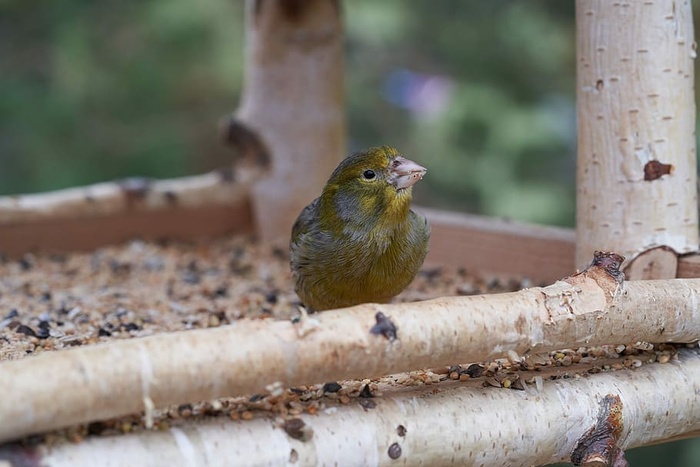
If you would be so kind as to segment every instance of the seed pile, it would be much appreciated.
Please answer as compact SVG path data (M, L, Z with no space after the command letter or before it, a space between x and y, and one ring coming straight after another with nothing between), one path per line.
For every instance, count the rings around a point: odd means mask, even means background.
M286 252L259 244L248 238L236 237L205 244L158 244L135 241L123 246L107 247L93 252L64 255L26 255L17 261L0 260L0 360L16 359L46 351L116 339L144 336L157 333L220 326L242 318L265 319L289 319L298 314L298 299L293 291ZM516 290L529 285L526 281L504 281L476 277L464 271L447 271L440 269L424 269L409 288L396 301L415 301L445 295L465 295Z
M233 237L203 244L149 243L138 241L89 252L60 255L26 255L18 260L0 260L0 361L26 359L42 352L160 333L221 326L242 318L286 320L299 316L298 299L293 291L287 256L285 252L244 237ZM670 345L652 345L640 342L610 347L567 349L547 354L522 356L513 354L504 359L417 371L370 380L354 380L291 388L270 386L265 393L175 406L157 410L149 417L139 414L69 428L29 439L35 442L81 439L86 436L121 433L153 427L163 429L189 420L215 416L239 420L269 417L294 437L304 437L304 427L293 421L301 413L312 414L346 404L357 403L369 411L376 405L375 398L397 387L432 386L436 392L454 383L522 390L531 385L540 387L546 379L577 378L598 372L637 367L652 362L666 363L675 356L675 347ZM525 279L505 280L480 276L470 271L424 267L414 282L396 301L414 301L449 295L469 295L513 291L534 285Z

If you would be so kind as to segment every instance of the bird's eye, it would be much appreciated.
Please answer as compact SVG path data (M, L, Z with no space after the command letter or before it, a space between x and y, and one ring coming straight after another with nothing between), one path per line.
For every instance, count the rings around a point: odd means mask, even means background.
M365 170L362 175L363 175L364 178L368 180L374 179L376 176L375 172L372 170Z

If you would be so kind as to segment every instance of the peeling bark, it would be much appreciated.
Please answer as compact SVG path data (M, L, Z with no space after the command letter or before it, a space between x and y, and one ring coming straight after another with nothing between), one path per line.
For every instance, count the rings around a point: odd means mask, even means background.
M672 263L650 269L645 261L634 264L637 256L652 248L663 247L677 255L699 250L697 207L694 84L694 59L696 54L690 0L666 0L623 2L600 0L577 0L577 96L578 118L577 217L576 265L580 267L595 249L615 250L627 257L631 264L624 270L629 277L659 279L676 277Z

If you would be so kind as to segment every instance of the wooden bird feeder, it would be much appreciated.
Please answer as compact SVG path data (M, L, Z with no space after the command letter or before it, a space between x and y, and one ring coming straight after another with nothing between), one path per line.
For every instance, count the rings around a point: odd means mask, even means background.
M526 277L545 286L504 294L436 298L428 301L382 305L370 304L303 317L297 322L243 318L225 326L112 341L0 362L0 444L0 466L24 465L30 457L42 465L99 465L108 457L123 465L388 465L392 463L450 465L537 465L563 461L584 465L624 465L624 449L700 435L700 304L700 278L693 76L695 49L690 1L673 0L614 2L602 0L576 0L578 141L576 230L424 209L432 228L428 266L459 267L504 277ZM137 238L210 241L231 235L254 234L267 244L285 246L291 226L300 209L315 197L345 152L342 49L343 31L339 2L330 0L248 2L246 10L246 76L240 108L220 122L221 138L240 155L231 168L172 180L130 179L52 192L0 198L0 250L9 258L91 250ZM65 441L26 443L28 436L135 414L151 429L157 412L208 400L214 412L219 398L271 394L273 398L300 385L332 394L326 382L356 379L362 390L359 398L295 413L287 406L284 417L212 417L162 429L106 436L89 435L78 444ZM561 377L567 364L577 363L575 349L623 346L618 355L596 355L620 371L587 372L584 377ZM538 355L556 352L557 367L536 370ZM624 349L657 351L651 363L626 356ZM497 367L505 361L528 377L498 374ZM465 362L492 362L485 365L454 367ZM412 372L425 368L419 385Z

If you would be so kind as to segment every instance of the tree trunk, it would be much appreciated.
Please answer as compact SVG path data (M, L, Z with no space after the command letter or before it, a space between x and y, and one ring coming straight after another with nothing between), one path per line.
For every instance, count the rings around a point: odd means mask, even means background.
M618 2L606 0L576 0L577 42L578 165L577 170L577 238L576 265L581 268L596 249L613 250L627 257L629 261L626 271L628 279L647 278L670 278L676 276L676 255L698 250L694 83L695 45L690 1L669 0Z
M246 70L241 104L234 116L257 134L272 157L272 175L255 187L253 205L262 240L288 243L293 222L303 207L319 195L330 174L344 156L346 149L345 137L343 71L343 37L340 2L336 0L248 0L246 7Z

